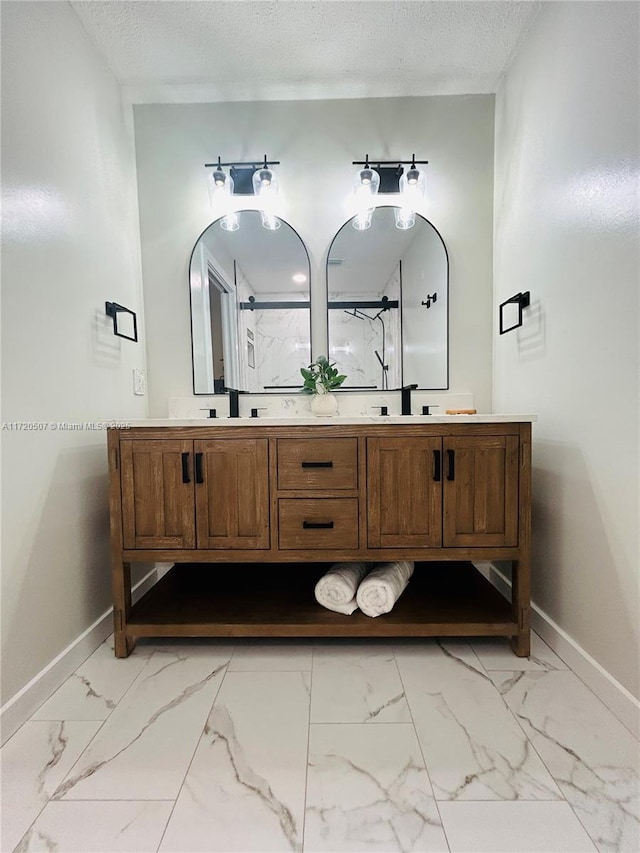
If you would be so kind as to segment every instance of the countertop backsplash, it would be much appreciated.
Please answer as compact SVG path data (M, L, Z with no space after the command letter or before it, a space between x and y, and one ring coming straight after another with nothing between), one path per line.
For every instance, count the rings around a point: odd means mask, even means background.
M239 394L240 417L249 417L252 408L258 409L258 417L304 417L310 414L309 395L297 394ZM401 398L399 390L375 393L341 392L337 393L339 408L338 413L342 416L367 416L379 414L381 406L387 406L389 415L401 415ZM215 409L218 418L227 417L229 412L229 396L223 394L182 398L168 398L168 418L208 418L210 409ZM445 414L447 409L473 409L473 395L465 392L416 391L412 391L412 410L414 414L421 414L423 405L433 406L432 415Z

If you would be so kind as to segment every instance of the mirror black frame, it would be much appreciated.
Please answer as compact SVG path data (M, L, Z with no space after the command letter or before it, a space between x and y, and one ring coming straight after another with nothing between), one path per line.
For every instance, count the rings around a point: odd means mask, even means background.
M450 312L449 308L450 282L450 267L449 256L446 244L440 232L431 221L417 211L414 215L429 225L437 235L444 250L446 262L446 287L447 301L446 324L446 385L435 387L420 387L415 389L421 391L445 391L450 389L450 360L449 356L450 338ZM325 281L327 326L326 351L329 353L329 261L334 243L345 226L350 224L355 217L351 217L343 223L333 236L327 253ZM337 389L337 391L352 391L356 393L372 393L379 394L398 389L347 389ZM395 210L399 205L378 205L373 214L378 210ZM405 385L404 376L404 342L403 344L401 367L401 374L402 378L401 387ZM400 309L400 321L402 330L402 292L401 290ZM433 303L437 301L433 296L427 298Z
M190 332L192 375L192 386L194 396L212 396L225 393L225 388L216 388L217 380L213 377L214 391L196 391L196 384L193 331L194 326L193 307L193 297L191 283L191 267L195 252L201 239L207 231L224 217L222 216L211 221L199 234L190 253L187 272L189 295L190 315L189 313L190 322L189 326ZM285 225L295 234L304 250L307 262L309 298L308 302L309 320L309 341L310 353L313 354L313 334L312 313L313 309L311 263L308 248L299 233L288 221L281 217L277 217L280 222ZM258 396L265 394L271 396L279 393L288 394L301 390L303 383L302 378L299 386L279 386L283 390L246 391L239 389L243 394ZM255 209L249 208L236 211L240 214L247 213L261 213Z

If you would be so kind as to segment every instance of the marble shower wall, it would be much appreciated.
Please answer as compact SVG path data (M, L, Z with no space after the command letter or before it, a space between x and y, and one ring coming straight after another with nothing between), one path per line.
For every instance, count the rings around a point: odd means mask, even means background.
M328 321L330 346L329 353L330 360L335 361L341 373L348 375L344 387L360 387L383 390L382 368L375 354L376 350L388 367L386 378L386 387L392 389L400 387L402 375L401 354L400 312L396 309L390 309L381 314L379 320L358 318L341 309L331 309L329 313ZM397 265L382 292L349 292L331 293L331 301L354 301L379 300L385 295L391 300L400 300L400 271ZM363 308L363 312L373 319L380 310L375 308ZM384 348L382 329L381 319L384 323Z
M262 391L265 387L274 386L279 388L300 387L303 381L299 369L308 365L311 359L310 338L310 312L308 307L303 308L267 309L241 313L255 314L255 369L252 371L259 386L256 390ZM294 301L290 292L281 294L269 294L269 301ZM299 299L308 299L308 294L298 294Z

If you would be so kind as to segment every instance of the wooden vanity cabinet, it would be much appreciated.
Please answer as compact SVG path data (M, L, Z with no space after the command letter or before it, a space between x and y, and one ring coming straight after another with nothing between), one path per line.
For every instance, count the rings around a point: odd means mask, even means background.
M246 438L194 440L195 510L198 549L211 550L255 549L260 551L270 547L268 447L267 439Z
M426 437L413 436L409 437L371 437L367 439L367 473L368 543L370 548L439 548L442 544L442 440L440 436Z
M193 441L162 439L158 440L121 440L120 445L120 457L123 547L129 550L160 549L193 549L196 544L193 483L191 478L183 473L192 453Z
M123 439L120 443L122 502L123 547L128 550L257 549L269 549L268 444L267 439L177 440L158 438L140 441Z
M464 437L450 436L443 440L443 542L448 547L513 547L518 545L518 526L520 513L518 500L519 478L519 439L517 435L477 435Z
M368 541L370 547L501 547L518 545L519 435L477 435L473 436L371 438L367 440L368 464Z
M468 423L440 423L287 426L237 425L154 427L109 430L110 494L116 655L126 657L138 636L510 636L516 654L527 655L529 646L530 422ZM348 616L327 611L314 601L314 584L334 561L364 560L372 563L405 558L417 562L413 579L391 613L373 620L359 613ZM152 561L172 562L176 565L133 607L131 602L130 563ZM500 559L513 562L513 595L509 603L470 564Z

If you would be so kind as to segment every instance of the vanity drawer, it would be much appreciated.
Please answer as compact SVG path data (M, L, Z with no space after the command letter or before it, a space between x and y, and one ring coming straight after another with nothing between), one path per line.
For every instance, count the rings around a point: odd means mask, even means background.
M356 489L358 484L358 463L357 438L342 438L338 439L278 439L278 488L285 490Z
M358 548L358 498L295 498L279 500L279 548L284 549L305 549L322 550L336 548Z

